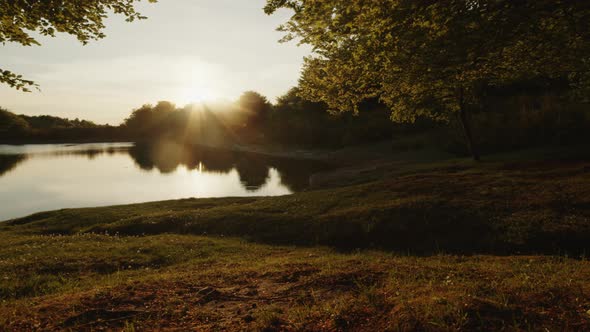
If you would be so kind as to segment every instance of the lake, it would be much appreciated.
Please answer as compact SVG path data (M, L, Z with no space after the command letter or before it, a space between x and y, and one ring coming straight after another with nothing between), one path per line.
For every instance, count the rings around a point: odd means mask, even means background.
M0 145L0 220L6 220L42 211L66 208L102 206L194 197L265 196L287 195L308 187L310 175L324 169L325 165L310 161L273 158L256 154L206 148L189 148L171 143L154 146L142 146L131 143L95 143L85 144Z

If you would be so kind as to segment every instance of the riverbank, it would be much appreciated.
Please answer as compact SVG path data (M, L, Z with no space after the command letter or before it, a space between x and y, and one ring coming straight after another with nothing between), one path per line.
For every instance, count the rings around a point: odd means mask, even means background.
M590 159L564 151L543 149L489 157L487 162L477 164L461 158L434 162L403 162L382 157L377 167L353 165L358 171L335 177L321 189L279 197L191 199L99 208L62 210L38 214L0 224L0 318L0 327L9 330L60 329L87 330L105 328L119 329L286 330L472 330L476 329L541 330L590 330L590 266L585 258L590 240Z
M72 144L111 143L118 143L122 142L129 143L133 141L128 138L121 137L117 138L65 138L47 139L43 138L39 139L38 138L24 139L0 139L0 145L35 145L58 144Z

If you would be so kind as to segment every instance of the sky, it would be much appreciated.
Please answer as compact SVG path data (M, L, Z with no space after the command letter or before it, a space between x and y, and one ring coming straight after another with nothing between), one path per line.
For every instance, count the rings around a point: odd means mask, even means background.
M282 35L275 28L288 19L290 12L284 11L268 17L262 10L266 0L160 0L156 4L141 3L137 9L149 19L131 23L125 22L122 16L112 15L106 22L106 38L84 46L71 36L60 34L55 38L38 38L42 46L25 47L17 44L0 45L0 67L18 73L40 85L40 91L24 93L0 84L0 106L18 114L35 115L48 114L62 117L86 119L99 123L118 124L128 116L132 110L146 103L153 104L161 100L170 100L181 106L194 102L219 99L236 100L243 91L256 90L273 101L297 83L303 59L311 51L307 46L297 46L296 42L278 43Z

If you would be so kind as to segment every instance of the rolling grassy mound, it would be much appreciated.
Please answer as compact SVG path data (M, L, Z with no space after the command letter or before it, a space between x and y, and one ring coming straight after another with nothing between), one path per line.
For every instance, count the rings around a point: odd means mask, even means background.
M42 213L7 222L1 228L25 233L48 234L104 233L126 235L151 235L165 233L228 236L264 243L290 245L326 245L341 249L373 248L423 254L441 252L476 253L568 253L578 255L589 249L590 237L590 162L554 161L556 162L492 163L481 166L446 166L403 175L391 176L387 179L354 186L306 192L283 197L192 199L98 208L64 210Z

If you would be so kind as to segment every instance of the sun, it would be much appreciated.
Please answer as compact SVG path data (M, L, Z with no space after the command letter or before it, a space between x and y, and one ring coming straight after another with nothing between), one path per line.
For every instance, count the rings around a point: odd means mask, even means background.
M179 64L176 73L175 85L167 87L173 89L174 101L178 104L186 104L210 102L215 101L223 96L219 92L223 90L221 78L223 75L222 71L214 65L198 61L194 61L189 63L183 63Z
M181 104L202 103L207 102L211 102L219 98L219 95L209 88L201 86L189 86L181 89L176 100L177 103Z

